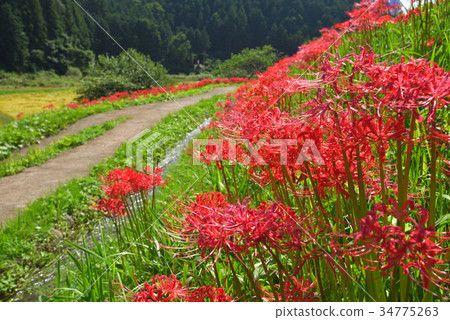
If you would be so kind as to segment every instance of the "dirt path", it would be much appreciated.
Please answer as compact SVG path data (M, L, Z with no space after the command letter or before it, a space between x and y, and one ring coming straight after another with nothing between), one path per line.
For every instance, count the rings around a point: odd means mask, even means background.
M214 88L211 92L190 97L180 98L176 102L170 101L137 106L98 114L85 118L70 126L55 137L49 138L42 142L41 146L47 145L53 141L64 136L76 133L85 128L123 117L130 117L130 119L99 137L90 141L86 144L67 151L39 166L29 168L18 174L0 179L0 223L15 216L19 209L26 207L29 202L37 199L52 190L74 178L88 175L93 166L99 163L104 159L112 156L120 145L142 131L154 125L170 113L176 112L184 107L195 104L204 99L208 99L215 95L228 93L234 91L236 87L225 87L223 88Z

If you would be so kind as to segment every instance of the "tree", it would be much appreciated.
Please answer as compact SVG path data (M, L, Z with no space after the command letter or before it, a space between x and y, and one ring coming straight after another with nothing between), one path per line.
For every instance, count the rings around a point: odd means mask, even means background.
M24 24L24 29L29 39L29 49L32 50L43 49L45 45L45 41L47 40L47 29L43 14L42 8L39 0L20 0L20 11L22 12Z
M171 73L189 73L193 68L191 46L190 42L187 38L186 33L180 32L173 36L170 42L169 41L168 51L166 59L166 65Z
M269 44L285 54L293 54L303 42L318 36L320 27L331 27L333 23L346 19L345 11L350 9L355 0L100 0L78 0L77 2L109 33L126 49L134 48L146 54L150 54L154 60L166 63L172 72L189 72L192 68L192 58L199 59L203 62L207 59L225 59L247 47L259 47ZM15 16L13 23L18 28L12 28L11 21L4 16L0 20L0 30L4 31L2 35L4 49L10 50L13 46L17 47L12 52L16 61L23 60L26 62L16 62L14 66L20 70L27 64L27 52L31 53L29 67L34 70L55 68L62 70L74 60L71 53L62 47L84 50L92 50L96 55L105 54L116 55L123 52L106 33L100 28L71 0L0 0L0 4L8 3L9 16ZM13 35L8 31L12 29L17 37L16 43L3 40ZM11 69L8 58L4 58L0 64ZM48 58L42 59L42 52ZM49 46L47 40L53 41Z
M222 63L214 70L214 74L225 77L246 77L250 78L255 76L256 73L265 71L267 67L271 66L279 60L281 56L274 48L268 45L261 48L259 47L252 49L247 48L238 54L232 54L231 58Z
M54 40L62 36L64 32L64 26L62 18L59 10L58 9L57 0L42 0L42 6L45 20L47 24L48 39Z
M27 69L30 54L28 49L29 41L27 36L24 31L24 27L19 14L9 4L5 3L0 6L0 15L7 23L0 24L0 68L10 71L23 72Z
M137 90L152 88L159 85L163 86L167 86L169 80L167 74L167 70L161 65L152 61L150 57L138 52L131 48L127 53L123 53L114 57L99 55L97 62L91 66L87 72L90 79L82 86L79 92L81 98L97 99L102 96L108 96L118 91L126 91L131 92Z

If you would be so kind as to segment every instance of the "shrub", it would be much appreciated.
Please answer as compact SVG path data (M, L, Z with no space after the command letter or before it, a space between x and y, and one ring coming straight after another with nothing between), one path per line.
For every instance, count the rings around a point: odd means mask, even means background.
M263 72L270 66L271 66L281 58L280 53L275 50L272 46L268 45L263 47L259 47L252 49L246 48L238 54L232 54L231 58L218 65L214 70L214 74L220 76L229 78L234 77L245 77L250 78L255 76L257 72Z
M153 88L159 85L164 86L168 85L169 79L166 69L161 65L152 61L150 57L140 53L133 49L129 49L128 54L124 53L115 57L103 56L99 56L97 61L87 70L88 78L77 93L80 95L78 99L96 99L104 96L108 96L120 91L132 92L137 90Z
M66 72L66 76L76 78L80 78L82 77L82 73L80 69L76 67L69 67L68 71Z

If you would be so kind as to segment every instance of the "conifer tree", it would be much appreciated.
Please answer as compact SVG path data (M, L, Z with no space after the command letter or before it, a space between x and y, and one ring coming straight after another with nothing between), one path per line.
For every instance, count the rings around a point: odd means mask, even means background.
M64 27L63 20L61 14L60 8L58 6L57 0L41 0L44 17L47 25L47 31L48 39L55 40L63 36L64 32Z
M24 27L19 14L12 6L6 3L0 5L0 15L6 23L0 24L0 68L6 70L20 72L25 71L29 60L29 52L28 48L29 42L27 35L24 31Z

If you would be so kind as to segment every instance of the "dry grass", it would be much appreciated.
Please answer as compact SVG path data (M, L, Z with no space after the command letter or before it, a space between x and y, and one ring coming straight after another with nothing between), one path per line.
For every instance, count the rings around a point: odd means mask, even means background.
M44 90L35 92L23 93L12 93L0 95L0 112L8 115L14 117L23 112L24 116L42 111L44 106L52 104L57 108L60 108L61 106L72 102L76 96L75 90L71 89L63 90L58 89L54 90Z

